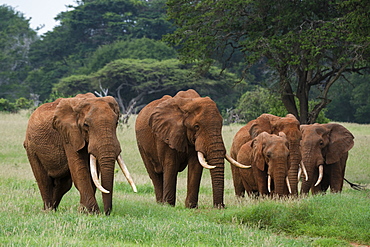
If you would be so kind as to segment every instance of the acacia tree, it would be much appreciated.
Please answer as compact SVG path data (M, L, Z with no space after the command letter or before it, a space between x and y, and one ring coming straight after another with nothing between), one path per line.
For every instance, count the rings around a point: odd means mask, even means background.
M268 66L275 72L282 101L287 110L298 118L301 123L314 123L319 113L330 101L328 94L330 87L342 76L349 72L359 72L366 68L363 57L369 46L369 33L362 33L358 31L359 25L369 24L368 18L361 22L356 16L366 17L369 8L366 0L333 1L321 0L312 1L304 0L287 0L283 1L269 0L204 0L200 1L180 0L168 0L168 14L178 28L173 34L167 35L166 40L176 46L180 47L180 58L187 62L200 62L201 67L205 68L215 60L221 58L225 66L235 52L244 54L246 69L262 59L267 59ZM310 93L314 88L319 89L318 103L310 110L308 104Z
M241 84L234 88L234 83L237 79L235 75L227 72L220 76L220 69L215 67L211 67L208 73L201 77L193 73L192 65L185 65L176 59L161 60L147 59L140 60L136 59L118 59L109 63L99 70L88 75L75 75L63 78L54 86L54 91L67 96L88 91L92 92L99 89L104 89L108 90L109 94L116 98L120 106L122 113L127 115L135 109L139 110L144 106L152 101L161 97L166 94L171 95L175 95L177 91L192 88L199 92L200 95L209 96L215 100L221 112L232 106L241 95L240 91L248 85Z

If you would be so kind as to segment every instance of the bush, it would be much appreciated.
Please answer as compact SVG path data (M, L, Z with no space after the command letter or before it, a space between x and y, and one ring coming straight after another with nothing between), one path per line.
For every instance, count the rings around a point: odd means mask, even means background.
M245 122L255 119L264 113L269 113L278 116L284 116L288 113L283 104L279 98L277 94L271 93L268 89L261 87L257 86L254 91L249 91L242 95L237 104L236 108L241 118L245 120Z
M288 113L280 98L276 93L272 93L269 89L258 86L253 91L249 91L242 95L237 104L236 111L240 118L245 120L246 123L258 117L263 113L267 113L282 117L286 116ZM320 113L316 121L318 123L327 123L331 120L325 117L326 109L323 109ZM313 109L317 102L310 100L309 103L309 109ZM299 103L300 102L296 101L297 107L299 107Z
M2 98L0 100L0 111L15 112L16 110L15 105L13 103L9 102L9 100Z
M18 99L17 99L15 103L13 103L6 99L2 98L0 100L0 111L3 111L15 113L19 111L21 109L27 109L31 108L33 102L31 101L33 100L27 100L26 98L22 97Z

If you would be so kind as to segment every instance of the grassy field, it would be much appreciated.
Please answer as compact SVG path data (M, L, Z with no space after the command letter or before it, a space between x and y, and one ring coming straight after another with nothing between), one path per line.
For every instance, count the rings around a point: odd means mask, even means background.
M86 215L78 212L79 196L75 187L65 195L57 212L42 212L42 200L22 145L29 113L24 112L17 114L0 113L0 246L128 246L132 245L145 246L361 246L370 245L370 190L356 191L345 185L344 190L341 194L330 194L285 200L249 199L237 200L234 195L229 164L226 164L225 179L225 198L226 210L212 209L212 193L209 172L204 172L201 185L199 208L190 210L184 207L186 191L186 171L180 174L178 184L177 203L176 207L162 206L155 203L153 187L143 165L137 149L134 131L134 119L131 119L128 126L119 126L118 134L123 150L122 154L138 188L138 193L133 193L121 172L116 169L113 208L112 216L94 215ZM370 183L370 125L344 124L355 136L355 147L351 150L347 166L346 179L364 185ZM224 140L229 150L233 136L241 125L224 126ZM101 197L97 196L101 205Z

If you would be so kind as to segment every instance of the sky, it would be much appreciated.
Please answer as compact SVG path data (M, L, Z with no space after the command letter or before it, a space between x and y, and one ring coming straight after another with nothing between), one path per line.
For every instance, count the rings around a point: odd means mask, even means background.
M53 19L61 12L69 10L65 5L71 5L76 6L75 0L0 0L0 5L6 4L13 7L17 11L23 13L26 18L31 18L30 22L30 26L33 30L42 25L46 25L42 29L38 31L38 34L42 34L53 29L58 23Z

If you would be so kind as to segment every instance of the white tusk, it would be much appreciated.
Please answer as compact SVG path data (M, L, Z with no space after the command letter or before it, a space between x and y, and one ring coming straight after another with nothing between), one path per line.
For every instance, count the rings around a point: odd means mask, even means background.
M323 175L323 165L320 165L319 168L319 176L317 181L315 185L313 186L317 186L322 181Z
M305 181L308 181L308 174L304 164L302 160L300 164L301 166L301 168L305 176Z
M298 170L298 180L300 180L301 175L302 171L301 167L299 165Z
M134 192L137 192L137 189L135 184L125 164L120 154L119 156L118 154L117 161L122 171L128 182L132 188Z
M204 168L208 169L212 169L216 168L216 166L212 166L208 165L208 164L205 159L203 153L202 153L198 151L197 153L198 155L198 159L200 163Z
M98 176L96 163L96 159L91 153L90 156L90 170L93 181L96 187L103 193L109 193L111 192L107 190L100 184Z
M289 180L288 175L286 178L286 182L290 195L292 192Z
M230 155L226 154L225 153L225 158L227 159L229 163L235 166L243 169L247 169L251 168L251 166L247 166L240 163L233 159Z
M271 193L271 177L272 176L268 175L267 188L268 186L268 192Z

